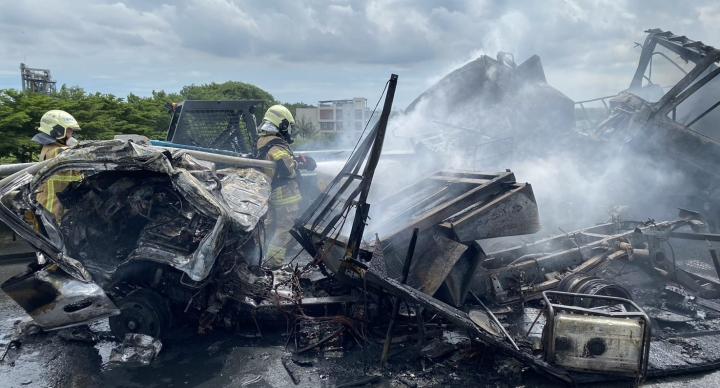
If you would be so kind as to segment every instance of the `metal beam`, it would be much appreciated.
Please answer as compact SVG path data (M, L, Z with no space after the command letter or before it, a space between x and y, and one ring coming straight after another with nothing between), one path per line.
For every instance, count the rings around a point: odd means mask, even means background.
M19 163L15 164L10 164L0 165L0 177L4 177L9 176L17 172L22 170L35 164L36 163Z
M677 232L673 231L668 233L668 237L682 239L700 241L705 241L720 242L720 234L703 233L685 232Z
M392 74L388 84L388 88L382 112L378 122L378 131L375 137L363 174L364 179L360 184L361 190L346 252L345 258L356 259L358 254L368 215L369 215L369 205L367 201L368 196L375 170L379 161L381 154L386 130L397 84L398 77L396 74Z

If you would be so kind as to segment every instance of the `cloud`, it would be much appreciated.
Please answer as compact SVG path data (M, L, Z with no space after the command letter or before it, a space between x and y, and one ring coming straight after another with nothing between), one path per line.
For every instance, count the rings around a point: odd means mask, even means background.
M643 2L604 0L493 1L457 0L443 2L402 0L330 1L193 0L165 1L117 0L72 1L0 0L0 72L15 71L22 60L33 66L50 67L59 81L117 94L148 93L152 89L172 89L191 83L236 79L261 85L282 99L312 102L319 99L364 95L371 98L392 70L401 74L400 102L412 100L435 76L482 53L513 52L519 62L533 54L541 55L550 81L575 99L613 92L626 85L638 53L632 42L643 40L643 29L661 27L713 44L719 32L720 6L709 0L680 5L672 1L655 1L650 8ZM18 87L11 78L2 77L0 87ZM90 77L96 73L112 77Z

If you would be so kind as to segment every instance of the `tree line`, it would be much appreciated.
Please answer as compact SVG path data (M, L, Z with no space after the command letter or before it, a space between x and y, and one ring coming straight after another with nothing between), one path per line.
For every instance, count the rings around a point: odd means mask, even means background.
M0 144L0 163L12 163L36 161L41 147L30 139L36 133L40 118L47 110L60 109L69 112L78 120L82 129L77 135L80 140L101 139L109 139L118 134L140 134L152 139L164 139L171 117L165 106L169 103L187 100L225 100L248 99L262 100L266 107L278 103L270 93L256 86L244 82L229 81L224 83L214 83L184 86L178 93L167 93L163 91L153 91L152 96L144 97L131 94L124 98L105 93L90 93L78 87L69 87L64 85L55 93L49 95L8 89L0 89L0 133L2 137ZM303 103L286 104L294 114L296 108L311 106ZM313 134L306 130L304 135L309 136Z

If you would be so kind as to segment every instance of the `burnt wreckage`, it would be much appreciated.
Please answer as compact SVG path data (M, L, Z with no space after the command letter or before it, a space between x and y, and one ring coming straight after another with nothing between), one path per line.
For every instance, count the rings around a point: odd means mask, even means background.
M298 220L293 232L300 243L324 268L350 285L377 290L376 295L388 294L411 305L422 326L423 316L436 314L471 333L472 338L532 366L536 370L569 383L625 378L637 381L649 376L660 376L720 367L720 357L713 350L719 340L717 318L720 261L713 266L698 260L679 260L672 246L679 241L717 241L720 236L706 232L706 225L699 214L683 210L680 220L664 222L612 222L495 252L484 252L482 239L532 233L539 229L537 208L530 185L518 183L510 171L493 175L447 171L436 173L381 202L371 221L366 197L383 140L383 118L324 192ZM363 243L362 236L366 226L376 239ZM398 311L395 301L388 338Z
M605 147L609 145L620 145L623 149L653 155L663 155L658 160L659 169L667 167L681 171L688 181L688 193L676 203L702 210L712 228L717 228L720 223L720 209L716 194L720 180L720 127L716 124L720 118L720 83L718 62L720 58L720 50L689 38L658 29L651 29L642 47L639 63L628 89L616 95L576 103L579 113L576 129L590 140L591 147ZM592 110L592 105L602 104L601 108Z
M0 181L0 219L38 250L38 262L2 285L3 290L32 316L36 324L47 330L83 324L108 316L114 334L139 333L161 338L178 321L191 321L202 333L217 325L233 326L244 321L256 321L264 315L289 318L291 336L301 337L310 324L331 329L328 335L309 343L295 340L298 353L347 335L356 339L367 339L366 327L384 321L387 332L381 362L388 360L394 330L412 330L422 344L428 322L435 320L467 333L475 345L493 348L541 373L568 383L625 379L636 382L646 378L720 368L720 260L710 244L720 240L700 213L684 210L674 221L615 221L501 249L492 249L487 239L532 234L541 228L532 186L518 181L510 170L494 174L448 170L437 171L370 206L367 199L380 158L398 77L391 76L380 119L349 156L343 168L296 221L292 234L312 259L274 272L263 268L263 220L267 211L272 164L243 157L172 148L125 140L84 143L54 159L31 166ZM690 129L700 118L685 126L674 125L679 113L657 116L667 102L650 103L629 91L608 104L609 117L594 128L598 135L634 130L627 122L642 123L641 129L662 126L668 133L653 132L650 147L677 137L690 145L716 146L715 141ZM643 49L643 58L657 44L697 53L683 57L698 65L673 95L692 95L718 73L714 64L720 57L717 50L665 32L651 31ZM70 172L84 176L57 197L66 211L60 221L36 202L34 193L54 175ZM709 163L678 149L678 159L695 169Z
M251 270L250 265L258 266L262 256L258 223L262 221L267 210L270 188L268 177L257 167L273 170L273 163L211 154L210 159L222 162L225 168L215 170L213 162L198 159L185 150L169 151L128 141L114 140L87 143L54 159L39 163L4 179L0 194L3 221L39 251L39 263L30 266L29 271L4 283L2 289L24 308L42 328L51 329L85 323L108 315L114 332L135 331L158 337L169 327L173 309L184 302L184 312L205 311L213 299L207 294L222 289L224 298L263 297L266 287L257 285L272 279L268 272ZM57 195L65 210L59 221L35 200L35 192L54 177L67 173L82 174L83 179ZM35 222L27 223L23 217L31 217Z

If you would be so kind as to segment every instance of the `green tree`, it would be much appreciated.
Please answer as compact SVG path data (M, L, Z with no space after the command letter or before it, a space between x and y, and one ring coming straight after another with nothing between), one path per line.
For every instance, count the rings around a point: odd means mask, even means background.
M56 106L53 97L40 94L27 94L10 89L0 91L0 133L3 140L0 144L0 158L7 161L29 162L33 160L33 154L36 153L37 144L30 140L34 134L40 118L44 112Z
M103 93L89 93L79 87L69 87L64 85L55 93L51 95L23 92L13 89L0 90L0 134L3 140L0 144L0 163L25 162L36 160L41 146L30 140L36 131L41 116L48 110L57 109L68 111L77 119L83 129L76 136L82 140L101 139L109 139L118 134L140 134L152 139L164 139L171 117L164 105L169 103L192 99L205 100L232 100L253 99L262 100L266 108L277 102L272 95L259 87L241 82L230 81L226 82L184 86L179 93L168 93L164 91L153 91L150 97L142 97L132 94L125 98ZM311 106L303 103L287 103L288 108L295 114L297 108ZM307 130L300 135L310 137L314 135L313 131ZM264 112L257 112L260 120Z
M211 83L199 85L192 84L183 87L179 93L182 100L262 100L262 106L255 113L258 125L264 114L264 109L278 103L270 93L254 85L236 81L228 81L223 83Z
M0 132L4 140L0 145L0 159L4 162L25 162L36 160L40 146L30 140L36 131L40 118L47 110L60 109L70 112L78 121L83 129L76 136L81 139L109 139L118 134L138 134L153 138L164 138L166 130L169 124L170 116L164 107L165 102L178 101L182 98L178 95L155 91L151 97L143 98L131 94L125 99L109 94L96 93L92 94L86 93L82 88L62 86L57 93L50 95L17 91L13 89L0 90Z
M256 86L242 82L232 81L228 81L223 83L212 83L200 85L193 84L183 87L179 93L182 98L188 100L235 100L250 99L261 100L270 105L276 101L271 94Z

